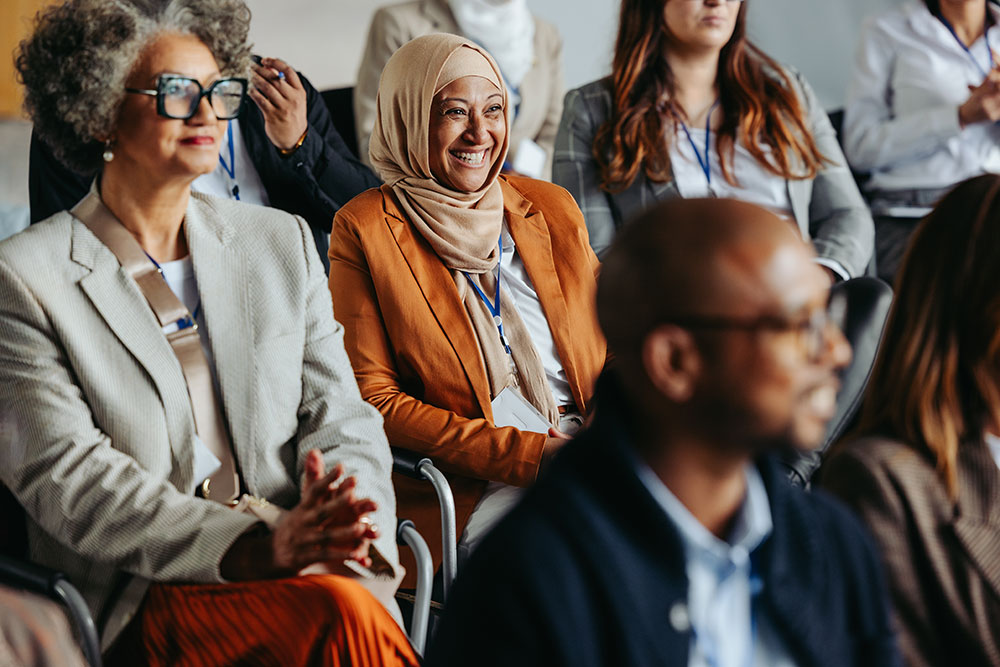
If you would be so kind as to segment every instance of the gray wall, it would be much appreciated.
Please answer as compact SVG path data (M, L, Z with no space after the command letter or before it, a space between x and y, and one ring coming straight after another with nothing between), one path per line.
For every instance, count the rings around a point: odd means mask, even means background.
M817 90L823 104L832 109L842 105L858 28L865 15L882 11L902 0L751 0L750 36L772 56L801 70ZM284 58L306 73L320 89L353 85L370 18L376 7L390 0L247 0L254 14L251 37L260 53ZM540 16L556 25L563 36L566 80L570 88L608 74L619 5L616 0L529 0L529 6Z

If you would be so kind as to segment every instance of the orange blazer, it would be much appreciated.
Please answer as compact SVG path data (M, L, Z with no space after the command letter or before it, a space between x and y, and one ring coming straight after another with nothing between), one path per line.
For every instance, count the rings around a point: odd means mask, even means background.
M474 331L451 274L419 232L407 220L388 186L363 192L338 211L334 220L329 253L331 265L330 284L335 316L345 329L345 344L363 397L381 412L390 444L429 456L448 476L456 499L459 535L488 480L526 487L536 478L547 435L493 426L490 388ZM506 222L545 313L577 407L586 415L595 381L605 361L606 346L598 326L595 309L596 275L600 265L590 246L583 216L568 191L549 183L520 177L501 177ZM440 522L437 497L428 483L395 476L399 517L412 519L430 545L437 565L440 559Z

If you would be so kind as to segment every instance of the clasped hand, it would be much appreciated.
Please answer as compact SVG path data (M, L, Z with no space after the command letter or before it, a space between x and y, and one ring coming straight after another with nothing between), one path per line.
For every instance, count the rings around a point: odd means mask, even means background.
M966 102L959 107L959 120L962 127L981 122L995 122L1000 121L1000 68L993 67L984 82L978 86L969 86L970 95Z

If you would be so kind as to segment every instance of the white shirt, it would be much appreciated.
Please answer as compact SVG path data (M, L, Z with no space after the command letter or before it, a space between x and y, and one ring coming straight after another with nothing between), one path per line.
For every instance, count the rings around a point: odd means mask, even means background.
M203 310L200 306L200 297L191 259L189 255L183 259L160 264L161 273L170 288L193 316L197 324L200 341L211 373L216 392L220 392L213 356L206 329ZM194 479L199 481L208 478L220 467L221 463L201 440L196 435L195 444L194 469ZM178 323L172 323L162 328L165 335L178 330Z
M238 120L234 119L229 121L231 132L224 132L220 147L220 161L213 172L198 177L192 184L192 190L202 193L226 198L235 199L233 192L234 187L238 187L239 201L265 206L269 205L269 200L259 175L252 161L240 131ZM229 175L226 166L231 166L231 162L235 164L235 179ZM233 141L231 155L229 140L231 134Z
M980 123L960 128L957 108L969 98L969 86L981 85L990 58L988 47L1000 52L1000 28L995 24L970 47L972 59L941 20L932 15L921 0L911 0L904 5L866 22L861 36L846 105L843 132L844 154L855 170L872 173L866 189L872 191L945 188L963 180L987 172L1000 172L1000 126L994 123ZM987 2L995 19L1000 21L1000 9Z
M759 604L754 605L753 599L765 585L752 571L751 555L771 534L773 526L766 489L758 470L749 463L746 468L747 491L744 501L734 522L728 541L721 540L705 528L645 463L633 455L636 471L641 481L677 529L684 548L688 586L688 604L685 620L692 630L688 667L791 667L795 665L787 648ZM678 619L670 618L677 630Z
M760 205L787 219L794 219L786 179L767 171L741 143L737 141L731 169L740 185L734 187L723 176L717 153L717 134L713 131L709 133L710 141L708 154L711 178L711 187L694 148L705 160L706 132L704 128L687 128L691 136L691 142L679 126L674 140L670 142L670 153L671 165L676 186L683 198L692 198L713 196L736 199ZM767 155L771 149L765 146L761 148Z
M698 156L704 161L706 152L706 129L688 128L692 141L679 126L676 135L670 145L671 167L675 184L682 197L687 198L707 197L711 196L736 199L759 205L794 223L794 217L786 179L767 171L753 155L740 143L736 143L731 169L740 185L734 186L727 181L723 175L716 150L717 133L713 131L709 132L708 157L711 180L710 185ZM849 273L838 261L819 257L816 262L832 270L845 280L850 278ZM771 152L770 147L761 146L766 156Z
M1000 468L1000 437L989 433L985 435L985 441L994 459Z
M514 241L509 232L505 220L501 234L503 253L500 269L502 287L506 295L511 298L541 359L548 383L557 406L575 404L567 377L562 365L546 318L537 295L522 261L516 252Z

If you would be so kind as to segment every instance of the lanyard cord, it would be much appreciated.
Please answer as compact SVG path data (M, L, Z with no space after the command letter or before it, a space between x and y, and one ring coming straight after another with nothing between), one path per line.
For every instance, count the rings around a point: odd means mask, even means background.
M500 241L498 241L499 251L499 259L497 267L497 276L494 302L492 303L472 277L468 272L462 271L479 297L483 302L493 317L493 321L497 326L501 343L503 344L505 351L508 356L513 355L504 331L502 318L500 313L501 299L501 264L503 255L502 242L502 235Z
M706 120L704 157L699 150L686 124L683 120L679 121L681 126L702 169L705 175L710 194L712 192L710 154L710 145L711 141L710 132L710 127L712 114L719 105L719 100L716 100L710 108Z
M227 128L229 163L228 165L220 153L219 158L219 162L230 179L233 185L232 190L232 194L237 201L240 201L239 188L235 174L235 153L233 135L232 122L230 121Z
M178 330L182 330L194 326L201 308L200 298L193 312L182 318L177 321ZM154 264L161 276L164 276L163 271L161 266L153 257L143 250L143 251L152 263Z
M989 20L989 9L987 6L987 19L985 20L984 27L983 39L986 45L988 56L988 66L985 70L976 59L970 48L960 38L951 23L942 15L937 15L937 17L948 30L962 50L967 54L969 58L984 77L984 79L988 77L989 70L993 69L996 65L996 63L992 49L989 42L988 33L989 28L992 27L992 21Z

